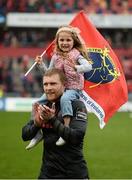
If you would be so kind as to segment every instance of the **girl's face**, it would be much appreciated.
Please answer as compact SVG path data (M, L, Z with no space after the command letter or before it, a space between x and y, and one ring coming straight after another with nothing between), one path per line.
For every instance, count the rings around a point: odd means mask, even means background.
M69 52L73 47L74 43L74 41L72 37L70 32L60 32L58 36L58 45L61 51L65 52Z

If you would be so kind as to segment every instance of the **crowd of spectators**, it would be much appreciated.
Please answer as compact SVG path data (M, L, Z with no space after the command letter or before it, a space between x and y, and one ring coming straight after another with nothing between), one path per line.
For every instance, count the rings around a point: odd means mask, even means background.
M77 0L20 0L22 1L14 0L0 0L0 14L4 14L3 15L9 12L25 12L32 13L30 12L49 13L73 13L80 10L84 9L87 13L105 14L109 14L112 13L117 14L121 13L126 14L132 13L132 1L130 0L79 0L81 1Z
M51 42L55 36L56 30L58 29L52 28L51 27L49 31L49 28L33 29L28 28L26 29L14 28L10 29L12 28L5 30L1 31L0 36L0 46L5 47L46 47L49 42ZM99 30L101 33L113 48L132 48L132 33L131 29L118 29L114 30L110 29L101 29Z
M42 75L40 71L39 71L36 66L30 74L29 72L29 75L25 77L24 75L34 62L32 58L27 55L24 55L19 57L13 58L15 57L9 57L8 55L4 57L0 57L0 96L23 97L39 97L42 92Z
M52 41L55 35L56 29L51 29L49 30L48 28L34 29L28 28L24 29L20 28L12 28L14 29L9 29L1 31L0 36L0 46L5 47L36 47L40 48L41 47L45 47L48 43Z

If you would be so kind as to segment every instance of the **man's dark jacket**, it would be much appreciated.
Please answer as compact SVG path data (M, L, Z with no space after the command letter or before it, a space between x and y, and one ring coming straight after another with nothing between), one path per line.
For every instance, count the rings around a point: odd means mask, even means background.
M43 128L42 130L44 139L43 144L44 142L44 147L42 163L39 179L84 179L89 178L88 176L88 172L85 160L84 161L83 150L83 141L87 126L87 113L85 105L81 101L77 100L72 103L74 115L73 116L70 125L70 127L65 127L63 124L63 119L60 110L60 104L58 101L56 104L56 116L49 121L51 123L47 125L47 128ZM30 140L35 136L37 132L40 128L35 126L33 119L32 117L31 119L22 129L22 137L24 141ZM56 142L60 136L67 142L62 146L56 146ZM46 104L50 107L52 105L49 103Z

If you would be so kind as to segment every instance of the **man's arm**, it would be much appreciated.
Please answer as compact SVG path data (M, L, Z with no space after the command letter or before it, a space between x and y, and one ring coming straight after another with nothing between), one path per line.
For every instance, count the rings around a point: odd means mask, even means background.
M73 102L73 107L74 115L71 121L70 127L63 126L65 125L59 121L59 120L55 119L57 118L55 117L50 120L53 127L53 128L57 134L63 138L63 139L72 144L80 144L83 140L86 131L87 125L87 111L85 106L82 102L78 100Z
M24 141L31 140L37 133L41 126L40 121L39 114L37 113L37 109L39 105L38 103L35 103L33 106L31 114L30 120L22 129L22 138Z
M30 120L22 129L22 139L25 141L31 140L33 137L34 139L34 137L37 133L40 128L35 125L33 120Z
M38 64L38 67L39 69L42 73L43 75L48 69L52 69L54 66L54 58L52 57L50 61L50 63L48 67L46 66L44 62L41 62L41 64Z

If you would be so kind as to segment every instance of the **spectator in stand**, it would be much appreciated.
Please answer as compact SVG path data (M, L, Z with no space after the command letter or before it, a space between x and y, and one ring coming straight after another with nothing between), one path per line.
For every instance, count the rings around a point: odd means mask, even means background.
M11 93L13 92L13 86L14 88L13 83L13 79L12 72L13 74L12 67L12 61L8 59L6 59L6 61L4 63L2 75L3 77L3 82L6 92Z
M125 74L127 80L132 80L132 59L128 59L123 61L123 66Z
M98 0L96 5L96 9L95 13L98 14L107 14L108 12L108 5L106 0L102 0L100 1Z
M131 93L132 93L132 79L127 81L128 87L128 92Z

